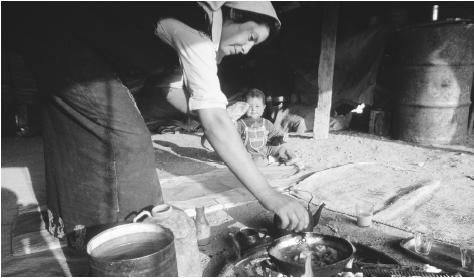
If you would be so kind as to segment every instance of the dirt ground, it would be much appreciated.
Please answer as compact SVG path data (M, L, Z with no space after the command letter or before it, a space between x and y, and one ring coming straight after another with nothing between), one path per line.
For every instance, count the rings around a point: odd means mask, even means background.
M401 175L400 184L410 184L417 177L433 177L445 182L453 181L451 194L446 194L438 198L445 199L444 203L455 202L461 207L471 208L472 199L459 188L471 188L470 192L474 191L474 136L469 137L460 145L446 145L424 146L359 132L351 131L330 132L328 140L314 140L311 133L302 135L290 134L287 145L293 150L304 165L317 171L321 171L342 165L361 162L376 162L382 164L389 165L398 171L408 172L408 175ZM215 153L204 150L200 144L200 134L157 134L152 136L155 146L159 176L178 175L189 175L202 173L216 167L224 167L223 163ZM391 230L386 233L391 235L386 237L379 232L389 228L383 225L379 225L376 232L359 231L355 229L346 232L355 240L375 247L391 255L403 263L409 264L414 262L390 246L394 245L387 239L399 242L401 238L411 236L408 232ZM231 251L226 244L215 241L215 246L204 248L202 254L202 262L204 269L204 275L214 276L225 262L223 257L228 257ZM468 211L460 216L459 211L446 209L447 204L441 204L433 210L421 213L430 217L446 217L451 218L445 225L441 224L439 229L449 231L449 226L452 222L474 228L474 211ZM234 217L229 217L229 212L212 213L209 217L212 224L228 229L233 226L226 225L228 219L235 221L235 215L239 211L249 211L238 209L230 213ZM456 233L456 229L450 240L456 242L468 239L474 239L474 232L467 234ZM340 217L328 212L323 216L322 223L340 222ZM253 210L261 211L258 215L264 217L268 223L271 215L266 212L256 204L252 204ZM248 219L233 225L246 225L253 227L267 223L263 220L258 223L246 223ZM327 228L323 227L319 232L332 233ZM224 238L228 233L216 233ZM375 175L372 180L377 180L380 176ZM375 235L379 238L374 241ZM369 185L371 180L366 180Z
M394 172L399 173L395 182L406 185L412 184L421 178L432 177L442 181L444 187L430 203L420 208L418 214L401 223L424 222L424 226L444 232L449 241L457 243L474 238L474 212L472 199L474 199L474 136L467 138L463 144L444 146L422 146L354 131L330 132L329 138L322 140L314 140L311 133L300 135L290 134L287 145L293 150L304 165L312 171L329 174L338 173L344 176L345 170L344 165L372 162L386 166ZM7 233L17 212L16 207L36 203L43 204L45 199L41 138L9 138L2 141L2 272L4 265L8 271L4 273L30 273L42 268L38 262L51 263L46 276L58 274L69 275L60 268L55 257L38 254L23 258L7 258L10 240ZM152 134L158 175L163 180L208 173L220 168L227 168L216 153L205 150L200 143L201 133L177 133L173 134ZM201 248L201 262L204 276L216 276L233 253L227 234L244 226L258 228L262 226L270 227L273 214L263 209L256 201L239 206L215 211L208 214L213 239L210 245ZM392 247L392 242L399 244L401 239L411 236L410 231L400 229L377 223L371 228L357 228L352 217L328 209L322 216L318 233L333 234L329 226L339 225L341 236L350 236L352 240L366 244L385 252L405 264L414 264L422 262L411 259ZM378 172L364 180L368 187L387 173ZM36 266L18 270L17 266L28 262ZM13 166L27 166L30 174L25 176L21 169ZM9 199L8 190L15 194L15 199ZM36 196L29 191L36 191ZM340 169L334 172L330 169Z
M409 184L418 177L429 177L440 180L444 183L448 183L452 190L447 199L454 200L460 206L470 207L472 200L463 193L474 190L474 135L467 137L465 141L457 145L438 145L424 146L360 132L350 131L331 132L328 139L320 140L314 140L311 133L301 135L289 134L287 146L292 149L302 164L315 171L319 171L351 163L368 162L375 162L383 165L387 165L395 170L407 174L397 176L399 184ZM200 146L200 133L177 133L175 134L156 134L152 136L156 153L156 164L161 178L171 175L190 175L203 173L217 167L226 167L215 152L208 152ZM453 217L461 217L459 221L472 225L474 231L474 211L463 216L453 215ZM380 176L373 176L373 180L378 180ZM367 184L372 183L369 178Z
M408 165L417 166L420 170L437 175L441 172L445 175L450 175L470 176L474 175L473 161L474 157L474 134L460 144L454 145L437 145L425 146L354 131L341 131L329 133L329 138L321 140L314 140L311 133L300 135L290 133L287 146L292 149L303 164L311 167L317 171L352 162L359 162L374 161L390 163L396 165ZM162 175L170 173L195 174L206 171L204 165L192 163L183 165L172 171L166 164L186 161L190 159L199 160L206 164L214 166L223 164L216 153L207 151L200 146L200 133L189 134L185 133L176 133L174 134L155 134L152 138L158 148L157 155L157 167ZM168 154L170 153L177 154L178 156ZM160 149L167 151L161 153Z

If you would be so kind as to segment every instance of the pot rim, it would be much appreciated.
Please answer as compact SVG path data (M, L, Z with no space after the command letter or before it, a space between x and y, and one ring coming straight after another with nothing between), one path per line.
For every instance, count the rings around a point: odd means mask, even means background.
M136 260L142 260L146 258L150 257L158 253L163 249L167 249L170 245L174 244L174 236L172 232L167 228L163 226L158 224L144 223L138 222L140 223L134 223L122 224L105 230L101 232L89 240L87 244L87 253L89 257L93 260L97 262L106 262L110 263L121 262L132 262ZM164 232L169 238L169 242L161 248L161 249L147 255L135 258L127 259L113 260L92 256L92 251L96 248L110 240L134 233L147 233L145 232L153 233L157 233ZM112 233L116 232L116 234Z
M276 246L283 241L287 239L292 238L296 236L301 236L301 234L309 235L324 238L328 238L332 240L341 242L350 247L350 254L346 257L342 258L331 264L328 264L322 267L318 267L317 269L320 269L333 266L341 262L349 259L353 257L356 251L356 249L353 244L349 241L343 238L330 235L326 235L312 232L306 232L302 233L296 234L291 234L280 237L274 240L270 245L267 250L269 257L273 259L279 263L283 263L289 265L293 267L304 267L304 264L299 264L294 262L288 261L284 261L272 255L272 250L275 250Z

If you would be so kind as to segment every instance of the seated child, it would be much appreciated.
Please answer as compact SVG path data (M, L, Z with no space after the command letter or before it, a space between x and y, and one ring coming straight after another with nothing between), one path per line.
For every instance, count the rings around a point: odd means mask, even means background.
M243 118L237 121L237 129L247 150L258 166L268 165L269 157L272 157L281 162L287 162L295 158L295 155L283 145L283 140L284 134L276 129L270 121L262 117L266 106L265 103L265 94L261 91L257 89L251 89L246 95L246 102L249 106L248 110Z

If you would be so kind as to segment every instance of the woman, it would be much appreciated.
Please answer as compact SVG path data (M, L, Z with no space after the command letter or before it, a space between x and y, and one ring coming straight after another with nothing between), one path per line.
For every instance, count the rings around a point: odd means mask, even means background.
M246 153L239 136L225 110L227 102L225 95L221 92L217 72L217 64L224 56L239 54L247 54L252 47L263 42L279 28L280 23L270 2L209 2L200 4L207 14L211 25L207 29L207 33L193 28L179 20L174 18L165 18L160 20L157 25L156 32L160 38L176 50L183 70L183 84L190 96L188 102L189 106L176 104L177 108L183 112L189 111L196 113L202 124L206 136L210 143L232 171L254 196L261 202L263 206L279 215L283 220L282 226L291 230L302 230L309 221L304 208L295 201L282 195L271 188ZM167 98L178 98L180 91L175 89L173 96Z
M188 3L176 9L170 9L154 24L155 34L174 51L170 52L149 36L141 42L132 38L141 32L132 28L129 37L118 21L108 18L97 23L91 15L90 9L75 7L71 13L60 12L73 27L58 26L55 20L40 30L56 30L48 34L41 33L28 55L37 72L39 85L46 96L43 128L50 231L60 237L82 227L89 227L121 221L130 214L150 205L155 205L163 202L154 163L154 154L149 133L129 91L124 72L135 65L152 80L151 76L163 76L163 65L173 69L172 53L178 57L182 75L167 84L160 80L162 86L176 88L171 95L178 96L171 103L183 112L188 111L199 118L209 141L230 169L265 208L279 215L282 220L282 228L299 231L308 225L309 219L305 209L295 200L273 190L248 156L232 123L225 110L227 99L220 89L216 63L227 55L246 54L254 46L263 42L276 31L280 23L270 2L228 2ZM142 17L153 16L154 9L143 10ZM141 51L126 51L126 47L131 45L141 47ZM116 10L106 6L103 15L107 15ZM43 20L48 17L36 9ZM89 16L84 18L85 11ZM105 28L108 23L111 28Z

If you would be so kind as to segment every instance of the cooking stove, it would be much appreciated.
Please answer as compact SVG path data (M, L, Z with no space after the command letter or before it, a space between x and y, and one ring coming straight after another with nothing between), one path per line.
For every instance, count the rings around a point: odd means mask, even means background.
M401 266L398 261L382 252L376 250L368 246L357 243L352 243L356 248L355 258L352 272L362 272L364 277L408 277L412 276L423 277L455 277L460 275L455 275L444 272L438 273L431 273L423 271L422 267L418 266ZM241 258L224 266L218 276L223 277L288 277L284 274L279 272L275 264L271 261L267 251L269 242L255 247L243 253Z

